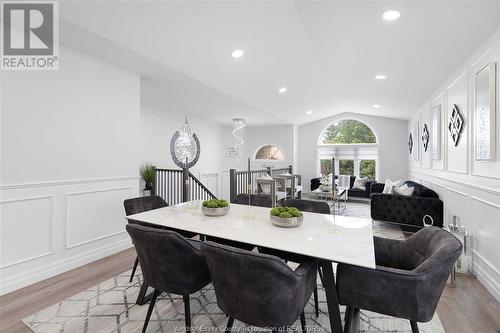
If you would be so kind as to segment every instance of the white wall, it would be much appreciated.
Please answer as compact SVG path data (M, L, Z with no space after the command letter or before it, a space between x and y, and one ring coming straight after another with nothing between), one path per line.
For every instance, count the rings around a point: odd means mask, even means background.
M478 50L478 51L443 84L415 114L410 124L416 121L430 125L430 109L440 103L442 107L442 131L441 156L439 160L432 160L431 149L425 152L419 139L420 155L418 161L411 161L410 174L411 178L432 188L439 193L445 204L445 224L451 223L453 215L457 216L461 225L466 227L473 237L472 247L473 271L478 278L496 298L500 300L500 216L500 30ZM497 160L493 162L477 162L474 157L473 123L474 101L474 75L486 65L497 62L496 95L497 107L496 142ZM465 127L458 146L454 146L448 132L448 120L454 103L459 105L464 115Z
M386 178L397 179L407 179L408 161L406 157L407 153L407 121L394 119L370 116L348 113L338 115L303 125L299 126L297 142L298 142L298 173L302 173L304 188L309 191L310 183L310 179L319 176L318 142L320 134L330 125L340 120L347 119L354 119L363 122L367 125L375 132L378 141L379 157L377 164L377 179L383 182Z
M130 240L125 231L123 199L138 195L138 179L140 128L140 76L61 47L59 71L1 72L1 150L0 203L1 214L0 247L1 285L0 290L2 294L87 263L131 246Z
M141 157L142 163L146 162L150 162L158 168L167 168L180 169L174 163L171 157L170 150L170 141L175 132L183 126L185 120L185 116L181 114L160 110L143 105L141 108ZM221 125L196 118L188 116L188 120L193 131L197 136L200 142L201 151L199 159L197 163L190 171L197 177L217 196L221 191L221 176L220 178L222 148L221 149L222 135L222 129Z

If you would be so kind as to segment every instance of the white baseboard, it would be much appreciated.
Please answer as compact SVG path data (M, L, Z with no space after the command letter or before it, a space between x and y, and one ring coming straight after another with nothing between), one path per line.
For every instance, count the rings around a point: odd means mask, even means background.
M2 280L0 287L0 295L3 295L13 291L27 286L62 273L100 259L126 249L133 247L130 240L127 236L127 238L120 240L108 245L103 246L93 250L81 253L75 256L57 261L44 266L42 270L39 267Z
M500 275L496 269L476 252L474 252L475 261L474 262L474 273L483 286L491 293L496 300L500 302ZM492 274L495 275L497 276L492 276Z

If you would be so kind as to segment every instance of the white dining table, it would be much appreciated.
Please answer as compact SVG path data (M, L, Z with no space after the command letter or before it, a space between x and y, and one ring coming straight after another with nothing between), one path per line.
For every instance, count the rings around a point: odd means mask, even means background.
M201 208L201 201L193 201L148 211L126 217L130 223L134 221L186 231L192 232L205 236L211 236L302 255L318 259L322 272L330 320L331 332L342 332L342 326L339 306L333 271L332 262L348 264L375 269L375 258L373 240L372 220L363 218L303 212L303 222L300 226L293 228L285 228L274 226L270 219L270 208L235 204L231 204L228 214L218 217L211 217L203 215ZM147 286L140 290L144 299ZM145 301L137 299L139 304Z

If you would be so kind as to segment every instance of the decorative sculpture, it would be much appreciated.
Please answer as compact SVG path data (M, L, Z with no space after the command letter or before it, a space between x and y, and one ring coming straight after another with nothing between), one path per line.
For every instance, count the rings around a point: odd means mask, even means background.
M413 146L413 138L411 133L409 134L408 145L409 153L412 154Z
M459 106L455 103L449 120L449 122L448 127L452 141L453 141L455 146L457 146L459 142L460 137L462 133L464 125L464 119L461 113Z
M428 149L429 140L430 136L427 124L424 124L423 130L423 134L421 139L422 139L424 149L425 153Z
M196 134L193 134L186 116L185 122L183 126L180 130L175 132L171 140L170 145L170 149L171 155L173 160L176 165L183 169L187 169L193 167L197 162L199 158L200 154L200 144Z

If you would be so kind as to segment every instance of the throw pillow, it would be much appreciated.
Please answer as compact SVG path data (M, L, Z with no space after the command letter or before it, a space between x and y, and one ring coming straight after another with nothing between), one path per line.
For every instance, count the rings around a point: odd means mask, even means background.
M392 194L394 186L399 187L402 181L400 180L393 182L392 180L388 179L386 179L384 189L382 193L387 194Z
M404 186L399 187L395 187L393 188L396 194L402 195L405 196L412 196L414 189L414 187L410 187L406 184L402 185Z
M366 190L366 184L368 180L366 177L356 177L355 181L354 182L353 188L355 189Z

